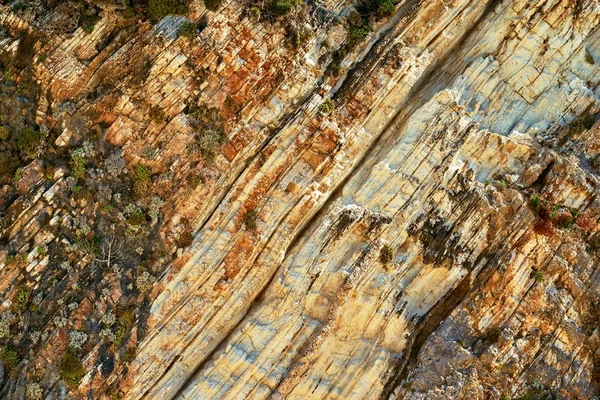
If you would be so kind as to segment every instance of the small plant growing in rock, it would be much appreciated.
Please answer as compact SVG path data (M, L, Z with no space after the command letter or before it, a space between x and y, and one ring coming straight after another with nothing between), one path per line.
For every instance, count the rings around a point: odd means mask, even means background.
M139 275L136 279L136 287L141 293L145 293L151 290L154 283L155 278L147 271L144 271L143 273Z
M536 193L535 193L531 195L529 200L529 204L534 211L537 212L540 210L541 204L541 200L540 196Z
M24 286L20 286L18 290L15 298L14 303L15 306L18 311L22 311L26 310L31 298L31 291L28 287Z
M7 127L5 126L0 126L0 141L5 141L10 137L10 133Z
M132 325L133 327L134 319L133 310L126 310L121 312L117 313L118 317L116 323L113 325L115 338L114 341L114 345L118 348L127 334L131 329Z
M116 318L114 314L110 311L107 312L107 313L103 315L100 322L104 324L109 327L113 326L116 321Z
M222 2L222 0L204 0L205 7L209 10L214 11L218 10Z
M26 387L27 399L30 400L42 400L43 398L44 391L43 390L37 382L29 382Z
M566 208L562 207L552 212L551 219L554 224L561 228L565 229L571 227L574 221L578 214L578 210L570 210Z
M36 130L30 127L27 127L17 132L15 139L16 145L22 156L24 158L34 159L38 156L42 145L43 145L44 133L40 130Z
M139 195L143 195L147 193L149 189L151 182L151 171L148 167L141 165L136 165L134 169L134 192Z
M590 159L590 161L591 167L596 170L600 169L600 152Z
M134 212L129 215L127 219L128 224L131 225L137 226L142 225L145 221L145 217L143 213L139 212Z
M74 349L79 350L81 350L83 345L87 342L88 336L85 332L79 331L72 331L70 332L69 333L69 346Z
M161 107L157 105L151 107L150 111L150 115L152 120L158 123L163 122L165 119L165 114Z
M577 136L588 130L592 128L595 122L594 117L586 113L586 114L581 115L571 122L570 122L568 126L569 130L569 134L572 136Z
M386 17L392 14L395 9L395 5L393 0L359 0L356 5L356 9L360 15L364 16L375 15L379 19Z
M10 328L11 324L15 321L16 317L11 310L5 310L7 311L3 312L1 317L0 318L0 339L7 338L10 336Z
M116 177L122 173L124 168L126 164L121 151L118 151L111 154L104 162L106 170L112 176Z
M536 271L533 276L534 281L538 283L540 283L544 281L545 280L545 276L543 271Z
M141 154L143 158L150 160L154 159L156 157L157 153L156 149L149 147L148 147L144 149Z
M335 110L335 106L334 102L330 99L328 97L321 105L321 111L326 115L330 114Z
M158 222L158 219L160 215L160 209L164 206L165 202L159 197L155 195L152 199L148 208L148 214L151 218L152 219L152 223L154 223Z
M19 1L20 2L15 2L12 6L12 11L15 12L23 11L29 7L29 5Z
M257 227L257 215L255 211L254 210L250 210L245 214L243 222L247 230L255 230Z
M221 146L223 144L226 142L226 138L225 134L221 131L209 129L200 134L197 138L195 142L191 145L190 150L192 152L200 152L205 159L209 163L213 161Z
M197 27L194 23L190 21L185 21L181 26L179 30L179 36L189 39L195 38L198 33Z
M187 0L150 0L148 4L148 14L152 20L156 21L160 21L164 17L168 15L182 15L187 13L189 9Z
M14 184L17 185L23 177L23 168L17 168L14 174L13 181Z
M0 359L6 368L13 369L18 365L20 361L20 357L19 353L16 349L7 347L2 347L4 348L0 348Z
M255 6L254 6L250 8L250 14L253 20L254 19L256 21L260 20L261 15L261 11L259 7Z
M393 0L378 0L377 3L377 16L380 18L386 17L392 15L395 10L395 5Z
M91 9L86 10L82 13L81 20L82 25L84 32L88 34L92 33L94 28L96 24L101 18L93 7L89 8Z
M63 380L66 384L72 388L76 388L83 377L86 373L85 369L79 359L76 349L69 347L65 352L62 357L59 364L60 373Z
M193 137L193 142L188 145L188 152L193 153L200 153L204 158L207 163L211 163L223 144L228 140L224 130L220 115L220 111L216 108L211 108L205 105L191 107L188 117L190 124L196 132Z
M392 261L394 256L392 247L388 244L386 244L381 247L379 258L382 263L386 264Z
M85 152L81 147L71 152L71 161L70 159L71 174L74 178L82 180L85 176L85 174L87 161L85 157Z
M292 11L292 9L300 2L297 0L273 0L268 4L267 8L268 12L274 15L278 16L282 16L286 15Z
M353 48L364 40L368 35L371 29L370 25L364 22L362 26L350 25L348 28L348 47Z

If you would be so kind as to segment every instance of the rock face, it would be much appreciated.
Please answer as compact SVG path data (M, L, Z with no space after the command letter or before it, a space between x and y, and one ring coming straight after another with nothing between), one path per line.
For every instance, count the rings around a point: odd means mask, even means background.
M97 21L90 27L65 23L63 6L38 5L24 10L3 5L0 53L6 70L0 109L19 149L22 166L1 182L0 353L5 372L1 398L38 398L141 399L492 399L529 398L590 399L600 394L600 229L600 123L596 123L600 96L600 2L596 0L400 1L388 16L362 17L353 10L364 5L326 2L298 5L286 17L257 16L250 4L226 1L214 12L193 1L186 16L167 16L155 23L126 17L109 2L96 5ZM190 19L200 24L195 37L183 37L181 29ZM27 137L42 138L32 154ZM25 135L25 126L36 126L35 134Z

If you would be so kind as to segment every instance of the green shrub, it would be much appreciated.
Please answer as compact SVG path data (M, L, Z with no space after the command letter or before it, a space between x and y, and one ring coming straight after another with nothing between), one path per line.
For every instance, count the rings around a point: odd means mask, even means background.
M178 14L182 15L187 13L189 9L187 0L150 0L148 6L148 14L151 19L155 21L160 21L164 16Z
M10 179L21 164L19 159L17 155L13 152L9 150L4 151L0 151L0 175L5 175L5 179Z
M259 7L255 6L254 6L250 8L250 14L253 19L258 20L259 20L261 15L261 11Z
M12 11L15 12L23 11L29 7L28 5L20 1L15 3L12 6Z
M193 38L197 35L198 31L196 26L193 22L187 21L181 25L181 26L179 30L179 34L182 38L183 37L190 39Z
M134 169L134 190L136 194L141 195L146 194L150 186L151 182L151 171L148 167L141 165L136 165Z
M247 230L255 230L257 227L257 215L255 211L254 210L250 210L245 214L244 219L244 224Z
M29 304L31 296L31 290L26 286L21 286L17 291L17 293L14 302L15 307L18 311L22 311L26 310Z
M209 10L214 11L218 10L222 3L222 0L204 0L205 7Z
M127 217L127 221L130 225L139 226L143 224L146 220L144 213L140 212L133 212Z
M76 240L77 249L88 255L92 257L97 257L101 251L99 245L99 239L95 234L90 237L81 237Z
M126 335L128 334L131 329L133 325L134 319L133 310L126 310L126 311L118 313L119 315L114 327L115 331L114 332L115 336L114 345L118 348L121 344Z
M5 367L9 369L13 369L18 365L20 361L20 357L19 352L15 349L6 347L0 348L0 359L3 363Z
M222 145L227 141L220 115L220 110L216 108L210 108L204 105L198 106L191 106L188 115L190 125L195 129L194 141L188 145L188 152L193 153L200 153L208 164L212 161ZM229 103L227 98L224 103Z
M356 6L356 9L360 15L364 16L375 15L379 18L391 15L395 9L395 5L393 0L360 0Z
M529 204L534 211L539 211L541 206L541 200L540 196L536 193L535 193L531 195L529 200Z
M348 28L348 45L351 49L362 42L368 35L371 29L370 25L364 24L361 26L350 25Z
M20 167L15 170L13 178L13 182L16 186L19 183L23 176L23 168Z
M143 165L136 165L134 169L134 176L136 180L146 180L150 179L151 175L151 170L147 167Z
M35 158L39 150L43 136L41 132L30 127L27 127L17 132L15 140L17 147L21 154L25 158Z
M275 15L279 16L283 16L289 13L293 9L296 4L298 4L298 0L272 0L267 7L267 11Z
M218 152L220 148L226 141L226 137L223 131L217 130L208 129L198 136L195 142L191 147L192 152L200 152L207 162L211 163Z
M84 12L82 15L81 20L82 26L85 33L89 34L93 31L94 27L99 20L101 19L99 15L95 12Z
M153 148L149 147L147 147L142 151L141 156L146 159L151 160L155 158L157 154L157 150Z
M328 98L321 104L321 110L324 114L328 114L332 113L335 109L335 105L333 101L332 100Z
M312 31L308 29L295 29L288 25L288 32L286 33L286 37L289 43L291 44L293 48L298 49L303 47L310 39L313 35Z
M5 141L10 137L10 133L7 127L5 126L0 126L0 139L1 141Z
M543 271L536 271L533 276L533 278L535 281L536 282L542 282L545 280L545 276Z
M86 190L80 185L75 185L72 190L71 194L73 198L78 199L80 199L83 191Z
M377 3L377 16L379 17L383 17L390 16L395 10L395 5L393 0L378 0Z
M576 118L576 119L569 123L568 128L569 126L569 132L571 136L577 136L586 131L592 128L594 124L594 117L588 114L583 114Z
M85 376L86 372L83 366L78 357L77 352L74 348L69 347L64 354L60 361L59 367L61 376L64 381L68 385L73 388L78 386L81 379Z
M71 156L70 164L71 170L71 174L74 178L79 179L83 179L85 176L87 160L83 156L78 154L78 152L74 152Z
M394 256L392 247L390 245L386 244L381 248L380 253L380 261L385 264L386 264L392 261Z

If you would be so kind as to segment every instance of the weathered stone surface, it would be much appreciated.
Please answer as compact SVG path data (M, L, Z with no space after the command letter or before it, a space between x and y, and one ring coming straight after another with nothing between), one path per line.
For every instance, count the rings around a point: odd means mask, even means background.
M154 24L126 19L110 5L100 5L101 17L89 33L62 20L65 10L18 12L4 5L0 19L7 32L0 41L1 57L17 61L31 35L29 69L15 75L23 82L30 73L36 84L35 123L50 128L58 162L50 166L41 154L21 170L14 197L7 183L1 202L0 291L5 299L0 312L20 311L3 349L19 348L20 358L0 390L0 397L20 398L28 383L39 382L49 399L68 396L59 368L73 331L86 332L86 342L77 354L86 373L68 389L74 398L295 399L326 398L484 399L523 395L589 399L598 395L600 285L598 279L599 152L600 4L597 0L451 1L399 1L391 17L372 21L372 29L360 44L346 48L350 8L340 3L309 4L303 22L312 33L297 47L291 46L286 18L257 20L246 3L225 2L216 13L193 1L187 16L168 16ZM203 20L207 26L193 39L178 36L182 23ZM78 156L87 161L83 178L73 179ZM201 139L213 131L214 155ZM32 295L19 310L19 295L28 289ZM126 239L120 239L118 223L128 227Z

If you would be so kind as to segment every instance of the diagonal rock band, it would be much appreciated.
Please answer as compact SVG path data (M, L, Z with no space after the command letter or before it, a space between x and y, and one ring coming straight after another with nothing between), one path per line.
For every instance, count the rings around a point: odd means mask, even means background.
M600 90L600 5L597 0L473 1L364 0L348 3L290 1L242 2L183 0L96 1L81 2L32 1L0 5L0 61L3 71L0 89L0 399L105 399L590 399L600 395L598 339L600 288L598 283L600 136L598 118Z

